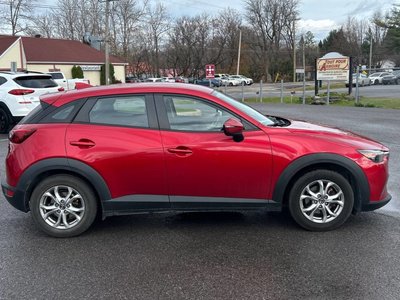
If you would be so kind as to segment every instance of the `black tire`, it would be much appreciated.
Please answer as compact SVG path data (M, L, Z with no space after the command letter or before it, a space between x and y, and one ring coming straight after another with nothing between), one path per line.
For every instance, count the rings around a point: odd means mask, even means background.
M379 80L375 80L374 83L374 85L379 85Z
M97 210L97 204L96 197L92 189L83 181L73 176L67 175L55 175L41 181L36 187L33 192L30 199L30 207L33 219L40 229L49 235L55 237L71 237L79 235L86 231L92 224L96 218ZM40 208L44 201L52 202L53 198L45 196L45 193L55 188L58 187L57 191L64 199L66 204L62 207L54 201L53 202L56 208L48 206L48 211ZM66 218L72 219L72 228L54 228L56 224L49 225L42 216L45 212L54 211L45 219L49 222L55 222L55 218L62 219L63 226L65 227L64 219L61 216L61 208L64 215L64 208L68 215ZM70 188L75 192L81 196L72 201L69 206L64 190L68 187ZM74 217L79 214L67 210L72 210L71 206L77 209L83 208L83 212L79 219ZM77 206L72 205L73 201L77 201ZM53 210L59 210L56 212ZM73 223L75 220L76 224Z
M354 196L352 188L348 181L340 174L336 172L327 170L317 170L305 174L295 182L290 192L289 205L290 212L293 218L299 225L308 230L313 231L327 231L335 229L341 226L349 217L352 211L354 203ZM344 205L340 205L335 203L328 203L329 200L324 200L324 194L320 198L305 197L301 200L301 196L308 193L306 189L308 186L312 192L314 187L319 188L319 182L323 182L323 185L333 183L327 190L327 196L333 193L339 194L338 198ZM338 216L330 215L329 211ZM315 221L311 220L310 216L313 220L315 215ZM310 215L306 216L309 211ZM326 217L327 213L330 217ZM313 194L318 195L318 192ZM330 208L327 211L326 207ZM324 214L325 216L325 223L324 220Z
M0 133L8 133L12 124L12 118L8 112L8 111L3 108L0 108Z
M230 81L229 86L233 86L233 82L232 84Z

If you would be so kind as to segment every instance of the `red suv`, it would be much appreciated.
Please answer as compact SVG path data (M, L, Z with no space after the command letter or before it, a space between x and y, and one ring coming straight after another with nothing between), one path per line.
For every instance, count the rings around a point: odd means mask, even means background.
M6 178L2 184L4 195L13 206L25 212L30 211L37 225L48 234L57 237L75 236L88 229L98 214L103 218L110 216L152 212L205 210L209 211L262 209L275 211L288 207L295 221L305 229L320 231L331 230L343 224L351 213L376 209L388 203L391 198L386 189L389 153L387 148L377 142L340 130L277 117L267 116L210 88L184 84L162 84L153 83L91 88L42 96L40 105L19 123L9 134L9 150L6 160Z

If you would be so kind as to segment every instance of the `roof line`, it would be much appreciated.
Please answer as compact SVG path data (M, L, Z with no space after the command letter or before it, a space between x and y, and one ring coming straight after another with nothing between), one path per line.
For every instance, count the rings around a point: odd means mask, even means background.
M54 62L48 61L50 62L44 61L28 61L27 59L27 64L53 64L57 65L58 64L66 64L70 65L71 64L82 65L86 64L87 65L100 65L105 63L103 62ZM116 65L130 65L127 63L116 63L110 62L111 64Z
M3 53L1 53L0 58L1 58L15 45L21 38L22 37L18 37Z

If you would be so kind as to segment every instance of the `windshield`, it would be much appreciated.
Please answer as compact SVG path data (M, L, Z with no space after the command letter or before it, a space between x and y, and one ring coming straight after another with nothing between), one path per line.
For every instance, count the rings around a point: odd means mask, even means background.
M264 125L274 125L275 123L270 119L256 110L245 104L237 101L222 93L217 91L213 91L212 95L233 106L241 111L259 122Z

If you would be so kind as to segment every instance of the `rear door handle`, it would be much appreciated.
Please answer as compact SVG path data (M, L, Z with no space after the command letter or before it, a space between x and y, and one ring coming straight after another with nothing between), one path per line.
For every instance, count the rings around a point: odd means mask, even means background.
M88 139L81 139L77 141L70 141L70 145L79 147L80 148L90 148L95 146L95 143L92 141Z
M194 153L193 152L192 150L188 148L183 146L180 146L175 148L170 148L166 150L170 153L176 154L178 156L189 156Z

